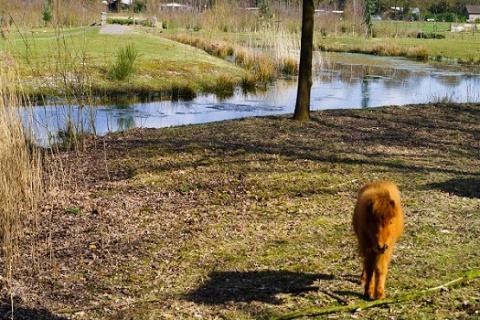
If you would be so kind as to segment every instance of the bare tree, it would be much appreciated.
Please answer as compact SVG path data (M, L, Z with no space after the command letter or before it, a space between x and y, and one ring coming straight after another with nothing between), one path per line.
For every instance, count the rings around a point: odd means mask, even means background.
M312 81L312 70L313 48L314 20L314 0L303 0L302 19L302 29L300 53L299 74L297 95L295 109L293 118L296 120L305 121L309 120L310 116L310 100Z

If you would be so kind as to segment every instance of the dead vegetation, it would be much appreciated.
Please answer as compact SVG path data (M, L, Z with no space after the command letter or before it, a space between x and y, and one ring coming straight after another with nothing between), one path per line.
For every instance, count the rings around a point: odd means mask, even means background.
M29 140L29 133L22 124L30 119L27 111L24 118L19 118L17 107L21 105L22 101L21 93L17 91L14 81L16 77L16 70L12 65L0 63L0 223L0 295L11 298L14 293L10 290L13 286L14 274L21 260L19 256L19 242L24 234L34 233L37 217L37 201L42 197L42 172L40 162L40 156ZM35 250L35 243L31 243L31 249ZM29 267L35 269L35 263Z
M287 116L255 118L165 129L140 129L89 140L85 151L67 152L55 154L58 185L54 201L44 204L41 215L39 255L44 263L40 271L34 273L29 266L29 240L25 240L21 257L25 263L16 271L15 296L17 320L27 313L48 319L264 319L300 310L362 302L362 288L358 283L361 269L351 225L351 216L358 187L371 180L390 179L399 185L405 209L405 233L396 247L390 270L387 292L390 298L437 286L480 266L480 179L479 175L480 155L480 104L439 104L357 110L339 110L314 113L311 121L304 124L292 121ZM432 295L397 304L357 311L354 315L363 318L454 318L475 319L480 311L479 283L467 283ZM334 315L339 318L351 318L349 311Z

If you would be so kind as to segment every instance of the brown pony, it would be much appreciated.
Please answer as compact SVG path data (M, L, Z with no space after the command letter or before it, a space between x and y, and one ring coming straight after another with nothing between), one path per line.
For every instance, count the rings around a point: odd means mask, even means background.
M371 299L380 299L385 298L385 291L384 287L388 269L388 265L390 261L394 245L401 235L403 231L404 218L400 200L400 195L397 187L392 181L385 181L383 182L369 183L359 190L358 196L353 216L353 226L358 242L359 250L360 254L363 259L363 269L361 277L361 283L365 285L364 295Z

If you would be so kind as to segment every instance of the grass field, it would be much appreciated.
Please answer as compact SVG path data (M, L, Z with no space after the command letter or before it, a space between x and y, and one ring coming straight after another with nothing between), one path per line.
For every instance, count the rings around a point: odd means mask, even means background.
M35 318L56 319L60 316L82 319L264 319L299 310L337 306L364 301L358 279L361 269L351 225L351 216L358 188L370 180L392 179L398 184L402 194L406 220L405 232L395 249L386 286L387 297L403 296L446 283L480 266L479 242L480 236L479 123L480 105L437 104L413 106L316 112L309 123L294 122L286 116L255 118L155 130L143 129L92 139L85 150L58 154L63 167L60 175L51 177L64 187L42 209L40 239L38 255L44 266L36 277L32 276L29 254L22 255L22 267L15 271L16 291L29 298L17 304L18 314L29 311ZM410 301L355 312L352 316L364 319L476 319L480 310L479 279ZM332 316L341 319L352 318L351 312L340 312ZM22 248L29 252L28 237Z
M61 97L78 91L87 96L97 96L134 93L142 93L154 95L156 93L168 92L174 88L188 88L196 92L214 88L219 78L232 85L239 84L244 74L243 70L223 60L210 56L204 51L153 35L140 28L134 28L122 34L99 34L100 26L62 30L42 29L32 32L12 33L6 41L2 41L1 48L19 67L19 77L27 94ZM132 76L125 81L115 81L108 78L108 70L115 61L118 51L128 45L133 46L139 53Z
M472 63L477 65L480 61L480 52L479 48L480 40L480 34L473 35L464 33L460 34L452 34L448 33L445 39L418 39L413 37L385 38L380 37L376 38L366 39L358 37L340 36L334 36L320 37L316 38L316 43L324 49L329 51L374 53L378 51L378 47L386 48L386 51L396 52L397 55L406 55L410 49L422 47L426 49L428 56L430 60L438 61L447 60L447 61L458 60L468 64Z

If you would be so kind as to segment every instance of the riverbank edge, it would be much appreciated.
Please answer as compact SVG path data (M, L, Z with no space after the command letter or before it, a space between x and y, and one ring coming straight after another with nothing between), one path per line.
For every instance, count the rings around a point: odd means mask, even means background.
M264 86L265 82L251 75L252 71L234 63L230 65L243 71L243 75L238 74L225 77L227 70L219 69L217 78L209 83L198 82L194 88L189 83L189 75L176 75L174 83L163 83L152 87L152 83L146 82L133 84L129 83L108 82L106 86L102 81L91 80L87 83L80 83L76 89L74 83L69 83L67 87L65 83L41 85L42 79L30 79L26 81L19 80L27 98L36 105L47 104L52 101L57 102L77 101L91 103L98 101L102 103L118 100L137 101L174 100L182 99L190 100L203 93L210 94L215 94L223 98L227 97L233 94L234 89L240 87L244 90L254 92L257 87ZM427 63L444 64L457 63L467 66L479 66L474 58L463 62L456 58L445 56L440 57L429 55L427 50L421 47L414 50L402 49L394 44L380 44L373 42L368 45L348 44L348 37L343 44L340 38L335 38L334 42L322 44L317 38L316 42L320 42L317 46L318 52L348 53L357 53L369 55L377 55L389 57L404 57L411 60ZM182 31L164 34L147 28L135 27L153 36L172 40L167 34L184 34ZM216 55L212 48L218 45L216 41L210 40L209 48L203 44L198 47L213 57L225 61L223 57ZM268 82L274 82L283 75L277 75L276 78L272 78Z

